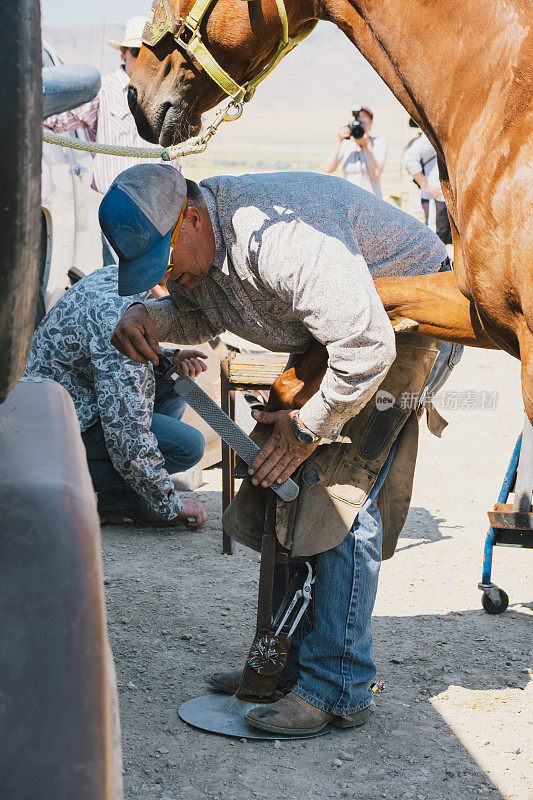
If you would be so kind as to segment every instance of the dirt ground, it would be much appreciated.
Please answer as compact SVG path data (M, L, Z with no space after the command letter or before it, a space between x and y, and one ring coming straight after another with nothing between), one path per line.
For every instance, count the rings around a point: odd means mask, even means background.
M376 713L364 728L335 732L310 741L258 742L237 740L198 732L178 720L177 707L185 700L208 692L204 677L217 667L241 665L252 638L258 574L258 556L239 546L234 556L221 556L220 505L221 470L209 469L196 496L204 502L211 519L202 532L165 534L161 531L127 527L103 529L104 566L110 635L119 681L123 742L125 798L155 800L274 800L347 797L362 800L471 800L478 797L530 800L533 796L533 746L531 657L533 602L532 551L503 547L495 549L493 579L510 595L509 609L501 616L489 616L482 610L478 588L488 508L494 505L522 419L518 364L504 354L470 350L446 386L443 401L452 407L458 399L463 408L442 411L451 422L440 441L431 436L423 424L412 508L395 557L383 565L374 616L375 657L379 679L386 681L386 692L376 696ZM489 408L469 408L481 402Z

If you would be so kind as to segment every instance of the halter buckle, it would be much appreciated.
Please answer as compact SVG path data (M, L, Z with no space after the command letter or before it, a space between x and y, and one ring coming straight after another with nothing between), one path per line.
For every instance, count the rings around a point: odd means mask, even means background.
M179 18L174 24L174 28L171 32L176 43L180 46L188 53L190 43L195 39L201 40L200 29L192 27L185 18ZM183 38L184 32L188 38Z

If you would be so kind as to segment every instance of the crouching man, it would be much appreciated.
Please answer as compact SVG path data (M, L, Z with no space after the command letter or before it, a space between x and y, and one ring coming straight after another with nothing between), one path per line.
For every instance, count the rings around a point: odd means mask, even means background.
M196 186L165 165L134 167L120 174L101 203L99 222L119 256L121 293L139 292L158 282L165 271L170 246L169 298L130 306L117 325L112 341L123 354L136 361L158 363L159 340L200 344L227 329L270 350L301 354L317 341L327 348L327 368L319 387L299 411L254 412L256 420L273 425L270 437L249 468L253 485L266 487L286 479L318 448L327 453L346 424L363 412L395 360L395 335L376 290L373 277L422 275L448 268L445 247L427 227L360 188L340 179L317 174L285 173L213 177ZM363 495L364 504L344 503L352 513L335 546L326 541L336 521L315 526L314 535L325 540L318 548L314 626L292 656L298 671L287 687L290 692L275 703L250 710L249 723L275 733L306 733L318 731L329 722L344 727L363 724L369 716L375 667L372 658L371 620L382 553L382 522L377 500L395 455L399 424L391 426L389 438L382 436L376 406L368 415L376 422L373 439L364 442L371 468L379 462L371 454L378 449L381 460ZM217 685L232 694L240 678L236 672L217 675ZM351 477L336 482L350 484Z
M208 518L200 502L181 500L168 474L183 471L199 462L204 452L204 440L201 433L180 420L186 404L173 390L173 384L154 374L152 366L133 362L119 353L109 341L118 319L132 301L147 299L148 293L125 299L118 295L118 267L112 265L97 270L77 283L64 294L43 320L35 332L24 378L50 378L65 387L74 401L102 522L119 524L129 520L145 525L167 526L184 525L192 530L199 528ZM174 360L192 377L207 368L201 360L205 355L196 349L175 352Z

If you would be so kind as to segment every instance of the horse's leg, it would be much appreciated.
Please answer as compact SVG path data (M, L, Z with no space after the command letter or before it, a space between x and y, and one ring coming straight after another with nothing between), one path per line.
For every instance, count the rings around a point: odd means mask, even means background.
M394 329L400 329L406 320L416 322L416 333L422 335L462 344L490 349L499 349L497 345L484 333L474 305L458 290L452 271L423 276L376 279L375 285ZM277 378L271 389L268 410L299 409L318 390L327 367L327 349L315 341L306 352L300 356L292 367ZM522 382L526 411L533 422L533 326L529 329L524 319L523 334L520 338L522 365ZM262 431L266 436L266 426L257 425L254 431Z
M484 332L478 317L474 304L463 295L458 288L453 273L449 271L428 275L403 277L379 278L375 280L376 289L394 328L398 329L405 321L408 328L410 321L417 334L466 345L490 349L499 348Z
M293 365L276 379L271 388L268 406L269 411L285 409L299 409L317 392L327 367L328 354L325 346L316 341L304 352L298 356Z
M310 397L317 392L327 368L328 354L325 346L316 341L298 357L293 365L276 379L271 387L267 409L269 411L300 409ZM258 422L253 430L253 438L259 445L267 440L272 427Z

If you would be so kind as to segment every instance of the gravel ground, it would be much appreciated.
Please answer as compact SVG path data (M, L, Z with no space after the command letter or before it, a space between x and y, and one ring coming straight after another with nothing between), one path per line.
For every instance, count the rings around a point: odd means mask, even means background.
M494 504L522 419L518 363L504 354L470 350L446 386L445 402L454 404L454 392L460 392L464 406L480 401L469 392L498 392L496 408L443 410L451 424L439 442L423 426L412 507L394 558L383 565L374 617L375 656L379 679L386 681L386 692L376 696L376 712L365 728L336 732L308 741L248 742L202 733L180 722L176 708L186 699L207 693L205 678L213 669L242 664L253 634L259 557L239 546L234 556L221 556L220 505L221 473L217 468L204 472L205 483L195 495L204 502L211 518L202 532L166 534L133 526L102 529L110 639L118 672L123 738L125 797L143 800L228 800L347 797L362 800L471 800L479 797L527 800L533 799L531 644L533 606L532 551L507 548L495 549L493 578L510 596L509 609L501 616L488 616L481 608L479 582L488 509ZM495 398L489 393L484 398L490 407Z

